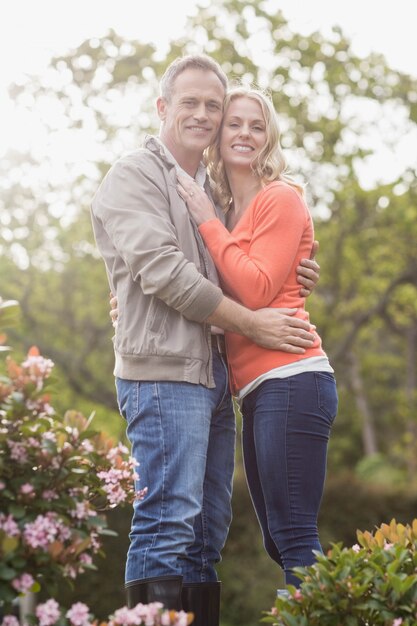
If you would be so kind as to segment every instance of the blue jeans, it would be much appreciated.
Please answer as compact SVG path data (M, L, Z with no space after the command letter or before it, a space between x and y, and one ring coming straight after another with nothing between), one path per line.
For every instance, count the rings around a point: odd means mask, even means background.
M301 581L292 572L292 567L311 565L315 559L313 550L322 551L318 534L317 519L323 491L326 471L327 446L331 427L337 412L338 400L335 379L330 372L308 372L281 379L267 380L244 398L242 407L243 421L242 437L245 471L250 492L263 535L266 552L284 569L286 584L300 585Z
M132 447L132 454L139 463L137 489L149 488L143 501L135 502L126 567L126 582L155 577L182 575L184 582L209 582L218 580L214 565L220 561L220 554L226 540L231 520L231 501L235 443L235 418L228 386L227 368L220 354L213 352L213 371L216 389L190 383L163 381L156 382L116 380L120 412L127 421L127 434Z

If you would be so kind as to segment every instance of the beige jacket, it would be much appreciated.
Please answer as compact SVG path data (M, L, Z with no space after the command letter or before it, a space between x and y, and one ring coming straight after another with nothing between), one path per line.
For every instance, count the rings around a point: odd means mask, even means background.
M147 137L144 147L120 159L109 171L99 187L92 204L92 222L97 245L105 263L111 292L118 296L119 317L114 341L115 357L115 376L132 380L166 380L199 383L209 387L214 387L211 363L210 328L204 321L217 307L222 298L222 292L216 284L217 277L214 265L186 208L176 189L176 164L155 137Z

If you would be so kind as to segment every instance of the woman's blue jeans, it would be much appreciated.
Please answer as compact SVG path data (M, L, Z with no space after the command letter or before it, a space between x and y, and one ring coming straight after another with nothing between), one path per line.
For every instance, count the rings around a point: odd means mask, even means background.
M132 447L132 454L139 463L137 489L149 488L144 500L135 502L126 567L126 583L147 578L182 575L184 582L209 582L218 580L214 566L220 561L220 554L226 540L231 520L231 501L235 443L235 418L228 386L227 368L221 356L213 352L213 372L216 384L216 389L208 389L201 385L179 382L141 382L117 379L116 384L120 410L127 423L127 434Z
M323 491L326 471L327 448L331 427L337 412L338 399L334 375L326 372L308 372L281 379L273 379L265 381L244 399L242 408L243 420L242 439L246 477L253 502L262 531L266 551L284 570L286 584L300 585L301 581L292 572L293 567L311 565L315 560L313 550L322 551L318 534L317 519Z

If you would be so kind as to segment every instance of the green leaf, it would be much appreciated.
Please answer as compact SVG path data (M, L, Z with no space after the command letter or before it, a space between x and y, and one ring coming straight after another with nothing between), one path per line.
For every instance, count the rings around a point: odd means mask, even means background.
M98 534L101 535L116 537L118 536L118 533L110 529L103 528L99 528L98 530Z
M19 519L23 518L26 513L26 509L22 506L15 504L11 504L9 507L9 512L14 518Z
M100 434L99 431L93 430L88 430L81 432L79 436L79 440L82 441L82 440L91 438L92 439L96 436Z
M16 577L17 573L16 570L10 567L3 563L0 563L0 579L4 580L9 581Z
M2 541L1 542L1 547L2 551L6 556L10 553L15 551L19 544L19 540L17 537L13 537L9 536L6 535Z

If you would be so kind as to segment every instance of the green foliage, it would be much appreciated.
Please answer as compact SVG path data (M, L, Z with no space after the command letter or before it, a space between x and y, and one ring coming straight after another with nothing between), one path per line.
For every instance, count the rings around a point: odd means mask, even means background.
M321 281L307 305L336 371L340 403L329 449L329 478L319 526L324 542L352 539L352 528L373 526L394 515L409 519L417 488L417 310L417 254L417 190L414 165L400 170L395 145L414 131L417 118L417 80L390 68L381 55L357 56L340 28L325 36L317 32L308 36L292 31L283 14L259 0L214 0L191 17L183 37L171 43L167 55L157 54L152 45L126 40L111 31L100 39L87 40L72 52L52 60L47 82L36 76L10 88L17 107L33 111L49 139L24 155L12 151L1 157L0 281L4 297L21 301L23 323L7 332L18 359L28 352L27 337L55 362L60 382L59 394L50 393L57 411L63 413L68 406L77 406L86 416L96 409L95 428L123 440L125 427L116 407L106 275L94 246L88 208L99 181L115 159L139 145L145 132L154 132L159 127L154 107L158 78L172 58L186 53L207 52L219 61L231 80L237 78L270 89L280 120L283 144L294 175L307 182L307 194L320 244ZM220 569L226 597L223 611L229 623L252 624L257 620L259 599L265 606L281 575L263 553L259 531L239 468L234 499L235 520ZM99 579L90 571L93 589L107 589L97 600L98 607L112 602L112 588L121 586L125 546L111 545L112 562ZM375 136L391 156L392 172L383 179L373 165ZM85 147L82 160L66 149L66 136ZM118 554L117 580L111 586L113 555ZM50 102L57 114L52 119L42 102ZM61 148L63 162L58 162L54 145Z
M21 366L8 357L6 363L7 375L0 378L0 604L7 609L20 592L39 591L41 582L49 590L54 590L63 579L71 579L93 566L93 557L100 551L102 535L111 534L102 511L124 502L132 502L134 498L143 494L135 494L133 478L136 464L129 456L127 447L120 445L114 446L110 439L94 431L91 427L92 418L88 419L76 411L67 411L61 418L49 403L50 374L53 366L53 362L41 356L36 348L32 348ZM9 323L8 314L16 303L0 302L0 328Z
M102 550L102 537L113 537L117 534L108 527L105 511L145 496L147 489L135 493L136 463L122 444L114 446L111 440L91 429L92 416L88 419L74 410L67 411L63 417L59 416L49 403L48 389L53 362L41 356L37 348L32 348L21 366L8 357L6 363L7 376L0 377L0 615L4 624L19 626L19 621L10 613L18 598L30 593L57 594L64 581L71 581L88 570L96 570L93 559ZM111 614L103 624L115 626L133 626L145 623L149 626L178 626L191 623L194 614L170 610L159 603L139 604L130 611L124 606ZM69 610L62 608L53 596L36 607L35 614L24 615L24 623L33 626L72 626L97 623L87 605L77 600ZM17 303L0 299L0 330L12 323L16 313Z
M273 605L277 588L283 588L282 571L264 551L260 530L248 492L240 458L237 458L233 495L233 519L228 539L218 569L219 578L222 582L222 626L252 626L258 624L262 610ZM333 476L330 470L319 520L319 531L323 548L326 552L332 543L342 542L346 545L353 545L357 540L355 528L374 528L393 516L403 523L413 518L417 509L417 495L397 488L389 490L382 486L368 485L351 474ZM106 557L97 559L97 571L89 571L80 576L76 589L72 590L63 585L56 597L63 605L68 606L77 600L88 603L97 617L103 619L124 601L124 568L132 512L127 508L117 508L108 512L108 525L118 533L117 537L103 537L103 551Z
M113 363L106 277L94 246L87 210L99 181L115 158L138 145L146 132L156 131L158 124L154 104L159 76L176 55L205 51L218 60L230 78L254 82L271 90L282 128L282 139L294 174L308 182L307 192L320 242L321 282L307 303L336 371L341 401L330 453L341 467L361 462L362 456L381 452L386 468L401 472L403 483L414 481L416 450L416 374L411 365L417 361L416 316L416 184L413 169L397 170L395 144L415 129L416 79L391 69L380 55L356 56L342 30L336 29L327 37L318 32L305 36L291 30L283 14L256 0L214 0L190 18L184 37L172 42L166 57L157 54L152 45L126 40L111 31L100 39L85 40L76 50L52 60L48 85L36 76L10 88L17 107L34 109L50 140L64 146L60 128L87 146L85 162L71 161L64 150L63 163L51 162L49 154L6 154L1 164L9 179L0 176L0 187L5 195L0 229L1 277L5 296L21 301L24 327L10 335L18 353L26 353L25 336L31 336L44 354L51 357L65 380L62 397L87 412L97 406L101 429L123 438L123 421L118 417L112 375ZM377 136L392 155L393 173L388 182L372 175L373 138ZM352 382L352 358L358 362L358 372L364 392L360 403ZM54 101L62 115L51 121L37 101ZM365 429L372 430L373 444L365 442ZM366 423L363 406L367 407L370 418Z
M4 284L7 297L19 300L21 309L21 323L8 333L17 355L22 358L29 348L28 337L38 346L41 352L53 360L62 383L58 394L52 393L56 410L62 412L69 406L78 406L83 413L89 414L96 409L95 427L123 441L125 425L118 412L112 371L114 362L111 339L112 329L108 312L108 286L102 261L94 253L88 213L82 216L77 224L64 231L61 237L62 244L67 256L66 264L60 269L51 268L43 271L31 264L27 269L19 269L10 259L5 259L0 268L0 282ZM27 241L28 246L32 245L32 240ZM12 275L13 281L7 280Z
M417 519L410 525L405 526L392 520L390 525L383 525L373 533L357 531L359 543L350 548L345 548L340 544L334 544L326 555L317 554L317 561L313 566L295 569L302 582L300 589L289 586L290 594L288 598L279 597L276 601L275 608L261 621L279 626L359 626L369 624L376 626L398 625L413 626L417 625Z
M8 300L4 301L0 296L0 330L13 326L16 322L17 317L19 309L17 301L12 300ZM4 345L7 337L4 333L0 333L0 352L8 351L10 348Z

